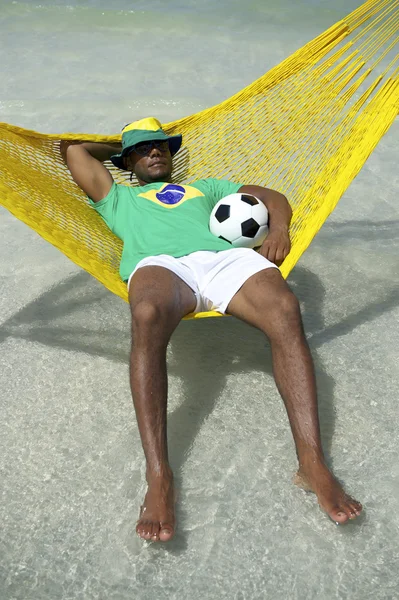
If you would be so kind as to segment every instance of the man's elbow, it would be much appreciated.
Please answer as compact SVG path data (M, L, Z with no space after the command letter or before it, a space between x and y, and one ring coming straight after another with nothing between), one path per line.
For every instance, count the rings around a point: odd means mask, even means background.
M60 153L65 163L66 163L66 153L68 146L68 142L65 140L61 140L60 143Z
M68 154L76 152L76 148L83 145L82 142L78 142L73 140L61 140L60 143L60 153L65 163L68 165Z
M273 193L271 197L269 195L268 199L271 205L273 205L273 203L276 207L277 205L284 206L286 209L289 215L291 219L292 215L292 208L288 199L283 193L273 190Z
M286 196L282 195L286 203L288 212L291 220L293 213L293 211L289 201Z

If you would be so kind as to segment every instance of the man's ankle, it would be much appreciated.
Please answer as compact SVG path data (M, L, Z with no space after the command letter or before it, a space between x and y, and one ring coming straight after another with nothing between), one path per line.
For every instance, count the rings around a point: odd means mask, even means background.
M146 479L148 483L158 480L173 479L173 473L168 463L163 465L147 466L146 473Z
M303 448L299 454L298 452L298 457L299 467L302 468L310 467L313 465L321 465L321 464L325 465L325 458L323 452L320 448Z

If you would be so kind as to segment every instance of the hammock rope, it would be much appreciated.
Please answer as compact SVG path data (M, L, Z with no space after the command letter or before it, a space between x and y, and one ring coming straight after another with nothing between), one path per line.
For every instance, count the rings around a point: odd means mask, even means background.
M280 269L285 278L309 245L351 182L399 113L399 56L395 50L399 41L399 0L368 0L345 18L311 41L250 85L219 104L162 126L168 134L183 133L183 146L174 159L173 182L188 183L204 177L227 178L243 184L257 184L279 190L287 196L293 209L293 217L290 229L292 249ZM74 182L60 155L59 148L60 140L120 142L120 135L113 136L69 133L61 135L39 133L0 122L0 203L116 294L127 301L127 290L118 273L122 242L113 235ZM130 185L129 174L120 171L107 161L108 167L117 183ZM199 313L195 318L220 315L214 312ZM376 78L369 82L372 72Z

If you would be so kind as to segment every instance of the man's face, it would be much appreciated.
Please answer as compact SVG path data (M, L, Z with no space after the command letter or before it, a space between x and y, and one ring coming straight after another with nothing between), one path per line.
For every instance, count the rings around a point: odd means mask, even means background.
M160 147L158 149L153 143L149 148L150 142L145 142L137 145L137 149L141 152L148 147L146 153L142 155L133 150L126 158L126 166L128 170L133 171L141 185L148 183L163 181L168 182L172 172L172 157L170 153L168 141L159 143Z

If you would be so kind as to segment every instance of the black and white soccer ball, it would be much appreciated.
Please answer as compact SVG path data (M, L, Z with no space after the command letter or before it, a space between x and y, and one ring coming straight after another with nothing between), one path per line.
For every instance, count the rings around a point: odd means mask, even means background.
M266 237L268 232L268 212L266 207L262 202L252 195L240 193L234 193L223 198L215 205L210 216L210 231L216 236L229 242L236 247L256 248L262 244Z

